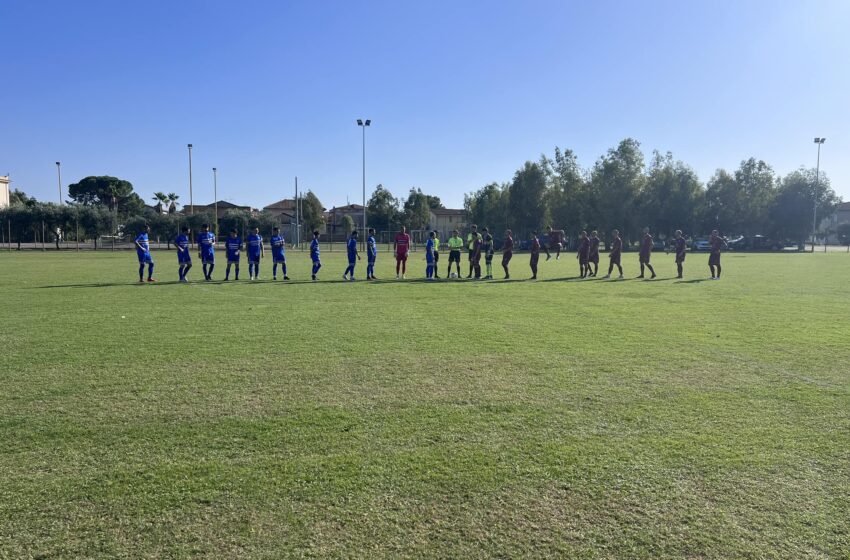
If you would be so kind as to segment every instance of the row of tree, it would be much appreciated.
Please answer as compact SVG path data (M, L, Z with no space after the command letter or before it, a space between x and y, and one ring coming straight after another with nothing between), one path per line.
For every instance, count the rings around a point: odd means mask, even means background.
M396 197L380 183L367 203L367 210L369 226L380 230L393 231L397 230L403 225L412 230L426 229L430 224L430 210L445 208L439 197L423 193L420 188L411 188L407 198L403 201Z
M628 238L635 239L641 228L647 226L662 237L670 236L678 228L692 235L702 235L716 228L729 235L763 235L796 242L802 247L811 232L814 206L816 202L818 216L825 217L832 213L839 200L823 173L817 179L815 170L801 169L780 178L764 160L745 159L734 173L719 169L704 186L694 170L668 153L654 152L647 166L639 142L626 139L597 160L590 169L582 169L573 151L556 148L553 159L543 155L538 162L526 162L509 183L490 183L464 198L470 222L511 229L523 236L550 224L574 237L582 230L597 230L606 237L612 229L619 229Z

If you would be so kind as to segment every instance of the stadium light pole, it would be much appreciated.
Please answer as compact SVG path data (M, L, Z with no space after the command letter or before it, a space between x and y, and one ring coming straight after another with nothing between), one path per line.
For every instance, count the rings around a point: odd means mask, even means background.
M365 150L365 129L371 125L371 119L366 119L365 121L361 119L357 119L357 125L362 128L362 192L363 214L363 220L364 232L362 244L364 248L366 243L367 223L366 196L366 178L365 169L366 165Z
M195 211L193 200L192 175L192 150L193 146L191 143L187 145L188 149L189 167L189 180L190 200L191 214L194 215L194 209Z
M58 181L59 203L60 207L63 203L62 191L61 170L61 162L55 162L57 169Z
M819 182L819 163L821 146L825 143L826 138L816 137L813 142L817 144L818 149L817 154L816 179L815 187L813 195L813 220L812 243L812 254L815 250L815 238L817 226L817 206Z
M217 195L217 168L213 167L212 169L214 177L214 200L216 220L215 226L215 230L216 240L218 240L219 234L219 217L217 204L218 200Z

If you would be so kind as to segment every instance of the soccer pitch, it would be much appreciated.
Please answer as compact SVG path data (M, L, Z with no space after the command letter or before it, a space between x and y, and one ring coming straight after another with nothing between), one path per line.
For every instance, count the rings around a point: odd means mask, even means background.
M176 254L155 251L157 284L138 285L135 253L0 253L0 342L0 558L249 558L312 557L847 558L850 553L850 261L848 254L723 254L723 280L708 282L707 254L688 254L684 281L676 281L673 255L653 254L658 280L569 280L579 273L573 253L540 265L540 280L529 283L528 254L514 256L511 282L425 281L423 253L412 254L407 281L396 281L388 253L380 253L376 274L392 281L343 283L344 253L324 253L319 283L311 283L308 255L289 253L291 283L272 283L270 260L264 260L260 282L248 282L245 261L239 283L201 282L200 262L190 271L190 285L177 284ZM637 275L637 255L624 255L626 278ZM221 256L214 277L225 275Z

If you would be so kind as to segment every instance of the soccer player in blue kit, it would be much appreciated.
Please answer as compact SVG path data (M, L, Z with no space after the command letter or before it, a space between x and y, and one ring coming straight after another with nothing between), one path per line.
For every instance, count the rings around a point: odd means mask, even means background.
M255 227L252 233L247 236L246 243L248 255L249 271L250 280L255 280L259 279L259 269L261 257L264 256L263 238L259 233L259 228Z
M225 281L228 281L232 265L235 266L235 281L239 279L240 260L242 245L242 241L236 229L231 229L229 236L225 243L227 262Z
M348 261L349 263L343 275L343 279L353 281L355 280L354 273L356 262L361 258L358 251L357 246L358 233L355 229L351 234L347 243Z
M273 227L272 234L270 241L273 263L273 279L277 280L277 270L278 264L280 264L284 280L288 280L285 253L285 240L280 234L279 227Z
M144 282L144 273L145 263L148 267L148 273L147 282L155 282L152 276L154 268L154 263L151 256L149 246L149 238L150 226L146 224L143 228L141 233L135 238L134 243L136 247L139 264L139 282Z
M375 280L377 279L374 274L374 269L377 253L377 246L375 236L375 228L369 228L367 242L367 280Z
M201 260L204 274L206 281L212 281L212 274L215 264L215 245L216 241L215 234L211 232L209 224L202 224L202 230L197 239L199 247L199 256Z
M190 249L190 237L189 239L190 229L185 226L181 228L181 234L176 237L174 241L177 251L179 270L179 281L182 283L188 283L186 276L192 265Z
M317 281L317 274L322 265L320 261L319 234L320 235L318 230L313 230L313 239L310 245L310 255L312 263L312 280Z
M435 274L435 231L430 231L428 240L426 242L426 278L433 281Z

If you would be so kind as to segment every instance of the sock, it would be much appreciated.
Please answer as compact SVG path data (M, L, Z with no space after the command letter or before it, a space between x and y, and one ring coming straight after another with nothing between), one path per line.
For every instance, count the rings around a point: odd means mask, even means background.
M140 281L143 280L144 274L144 265L142 262L139 267L139 275Z
M677 263L677 267L678 275L681 276L682 276L683 272L683 267L681 263Z
M287 276L287 269L286 264L284 261L282 264L281 262L281 267L282 273L284 277Z
M209 277L208 276L208 272L207 271L208 267L206 263L203 263L202 266L203 273L205 278Z
M275 279L277 275L277 271L278 263L274 262L276 263L273 263L273 277L275 277Z
M192 266L190 263L189 265L185 266L184 270L183 271L183 278L186 279L188 273Z
M650 272L653 276L655 275L653 267L649 264L646 265Z
M401 261L398 261L397 259L396 270L398 276L400 272Z
M211 279L214 267L214 264L209 264L208 275L208 276Z
M153 272L154 268L154 262L153 264L152 262L148 264L148 279L152 279Z
M255 278L258 278L259 274L260 267L260 263L258 262L254 264L254 274Z
M226 267L225 278L225 280L229 280L229 277L232 265L229 262Z
M185 266L181 265L179 267L179 278L181 281L184 277L184 267Z
M623 271L622 266L618 264L617 266L619 270L619 274L622 275L623 275Z
M718 265L716 265L717 271L717 278L720 278L721 272L721 267L718 263Z

